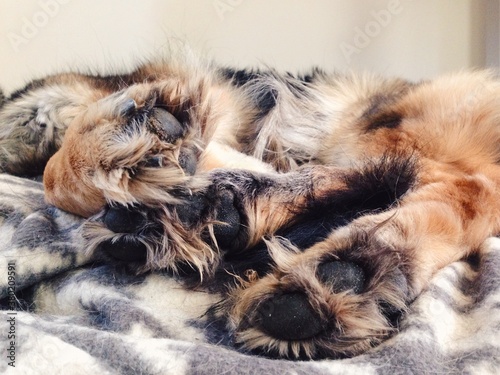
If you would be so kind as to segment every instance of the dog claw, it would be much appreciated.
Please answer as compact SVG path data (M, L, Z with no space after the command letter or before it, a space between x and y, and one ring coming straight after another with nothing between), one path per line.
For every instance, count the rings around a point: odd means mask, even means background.
M400 269L397 268L393 270L391 277L392 282L400 291L402 295L407 296L410 292L407 279L403 273ZM390 321L395 322L399 317L402 314L403 310L400 306L395 306L386 301L381 301L379 304L384 314L388 317Z
M155 168L159 168L163 167L163 157L161 156L155 156L146 160L144 164L146 167Z
M137 105L135 100L131 98L129 98L121 105L119 111L120 115L125 116L129 116L133 114L136 110L137 109Z
M186 174L191 176L195 174L197 166L197 157L194 151L192 150L187 149L182 151L181 152L178 159L179 164Z

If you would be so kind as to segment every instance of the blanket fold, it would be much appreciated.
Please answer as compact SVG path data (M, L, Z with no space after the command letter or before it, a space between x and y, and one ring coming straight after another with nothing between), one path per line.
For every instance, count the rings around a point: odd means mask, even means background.
M241 352L223 325L209 320L206 312L221 296L183 288L181 281L168 274L159 272L140 276L130 275L98 261L87 254L78 233L84 220L49 206L44 202L42 184L30 180L0 174L0 346L0 374L308 374L500 374L500 239L490 238L484 244L483 258L457 262L440 271L433 279L430 287L410 306L410 310L401 323L400 332L378 347L363 355L350 359L297 362L282 360L272 360Z

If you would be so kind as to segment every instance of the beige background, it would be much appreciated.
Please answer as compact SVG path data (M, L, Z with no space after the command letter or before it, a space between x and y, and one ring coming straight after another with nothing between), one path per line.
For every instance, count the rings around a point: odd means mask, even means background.
M328 69L344 69L368 70L390 75L400 75L412 79L428 78L444 72L473 67L500 66L499 37L500 0L227 0L38 0L26 1L0 0L0 85L6 91L11 91L32 78L62 69L94 67L103 72L122 70L140 59L165 54L171 41L185 41L196 50L223 63L240 66L267 64L283 70L304 70L313 65Z

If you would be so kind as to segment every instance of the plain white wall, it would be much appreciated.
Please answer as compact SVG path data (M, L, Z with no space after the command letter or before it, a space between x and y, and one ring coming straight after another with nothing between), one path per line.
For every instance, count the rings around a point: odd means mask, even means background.
M223 63L239 66L266 64L285 70L304 70L312 66L341 70L350 69L375 71L388 75L399 75L415 80L432 77L443 72L485 65L487 60L484 24L487 6L497 6L500 0L224 0L44 0L23 1L0 0L0 87L9 92L35 77L60 70L94 67L104 72L126 69L141 58L164 54L171 40L185 41L196 50ZM498 27L498 13L492 22Z
M492 66L500 67L500 0L487 0L483 12L485 15L484 23L485 27L485 48L487 65ZM482 3L485 1L479 1Z

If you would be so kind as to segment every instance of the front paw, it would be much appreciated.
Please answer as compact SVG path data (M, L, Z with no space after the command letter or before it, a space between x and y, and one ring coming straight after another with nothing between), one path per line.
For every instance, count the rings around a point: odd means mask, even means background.
M244 214L240 211L238 200L234 192L218 185L211 185L190 195L177 197L180 203L173 205L165 205L154 207L139 205L127 208L116 204L107 208L86 223L84 229L84 235L89 249L94 249L102 254L110 261L120 263L137 272L143 272L151 270L167 269L175 271L192 269L203 276L211 274L218 263L221 255L225 250L230 249L244 237Z
M175 196L179 190L187 190L185 185L191 175L195 172L199 153L196 132L188 121L184 121L182 110L175 106L169 107L158 99L158 95L146 85L137 85L105 98L91 105L86 112L75 118L68 129L61 149L50 159L44 174L44 182L48 202L68 211L87 217L97 213L108 202L115 202L124 205L143 204L174 203L178 201Z

